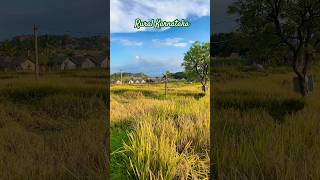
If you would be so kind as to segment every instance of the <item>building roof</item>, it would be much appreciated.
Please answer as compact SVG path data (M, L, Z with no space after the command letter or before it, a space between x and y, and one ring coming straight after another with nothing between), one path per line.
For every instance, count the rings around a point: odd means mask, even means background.
M76 56L78 57L74 57L72 60L75 64L80 65L84 62L88 60L94 63L95 64L97 63L89 57L87 56Z
M86 57L90 58L90 60L94 62L96 65L101 65L107 58L107 57L100 55L93 55L95 56L91 55L86 55Z
M28 60L33 63L34 63L33 61L25 57L7 57L1 56L0 59L0 68L15 68L23 63Z
M66 56L56 56L51 58L50 57L48 64L51 65L61 65L64 61L68 59L71 60L73 62L71 59L72 58L70 58Z

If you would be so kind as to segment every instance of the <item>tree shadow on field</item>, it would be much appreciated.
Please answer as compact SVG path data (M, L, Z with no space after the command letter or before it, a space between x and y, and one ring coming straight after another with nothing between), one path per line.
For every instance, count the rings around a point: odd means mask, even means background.
M291 114L298 111L303 109L305 105L304 101L301 99L294 99L285 97L281 97L277 96L271 97L265 94L256 94L253 92L240 92L236 93L228 92L226 93L222 93L214 98L214 107L219 110L220 109L235 109L240 111L244 113L249 110L255 109L267 111L272 117L274 121L280 123L284 121L286 115Z
M64 95L77 96L81 98L98 97L104 100L104 102L107 102L108 98L108 92L103 88L87 87L89 88L79 87L65 87L43 86L35 86L29 87L25 86L27 87L9 87L0 89L0 96L5 98L11 101L12 102L22 104L31 104L39 101L42 99L52 96L60 95Z
M111 90L111 93L114 93L116 95L122 96L126 94L130 93L131 95L140 93L144 96L152 98L156 98L158 99L161 95L159 93L152 91L147 90L143 90L127 89L120 89L116 90Z
M163 91L156 92L158 91L141 90L142 89L137 90L127 89L119 89L117 90L112 90L112 94L113 93L117 95L123 96L124 95L128 95L128 93L129 91L133 98L134 96L133 94L137 93L135 94L141 93L143 96L156 99L165 99L165 97L164 93L161 92ZM198 100L202 98L207 94L203 93L185 92L170 92L169 90L168 95L168 96L172 96L171 95L175 96L192 97Z
M206 94L202 92L201 93L187 92L181 92L177 93L177 96L192 97L196 99L197 100L198 100L204 97Z

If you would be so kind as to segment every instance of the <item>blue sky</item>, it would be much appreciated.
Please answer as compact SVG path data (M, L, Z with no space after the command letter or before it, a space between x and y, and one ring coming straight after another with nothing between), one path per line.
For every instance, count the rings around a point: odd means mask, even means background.
M209 42L210 38L210 10L209 0L195 0L181 8L181 2L187 2L182 0L170 1L178 7L174 10L161 7L169 4L169 0L158 1L154 0L144 1L146 0L130 0L130 3L125 3L119 4L119 0L111 0L111 22L110 26L111 30L110 38L111 44L110 48L111 64L111 73L119 72L121 68L125 72L142 72L152 76L159 76L167 70L174 72L183 71L182 65L184 53L188 51L193 42L197 41L204 42ZM135 18L139 18L147 20L161 18L164 20L185 19L192 23L190 27L177 27L159 31L149 28L138 32L133 27ZM141 11L143 8L145 12ZM119 20L123 23L118 22ZM154 1L154 3L149 2Z

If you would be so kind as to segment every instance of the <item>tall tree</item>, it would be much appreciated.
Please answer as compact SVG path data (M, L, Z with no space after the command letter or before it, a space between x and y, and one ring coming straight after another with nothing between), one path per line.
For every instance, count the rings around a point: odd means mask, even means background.
M301 95L304 96L308 95L307 76L313 56L314 48L320 44L320 0L237 0L230 8L230 13L238 13L240 16L240 30L243 32L248 32L259 33L263 29L267 28L271 29L270 33L276 35L281 43L287 47L292 57L292 67L299 80L300 84ZM260 29L255 29L257 25L254 23L258 23Z
M207 83L209 78L210 58L210 45L209 43L205 43L195 42L189 50L189 51L185 53L184 60L183 64L182 65L185 69L186 72L189 77L197 77L200 81L202 85L202 90L205 92L207 88Z

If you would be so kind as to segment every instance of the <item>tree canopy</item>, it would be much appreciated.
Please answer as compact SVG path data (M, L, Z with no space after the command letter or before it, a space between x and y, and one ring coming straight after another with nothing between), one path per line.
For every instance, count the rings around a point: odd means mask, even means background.
M188 52L186 52L184 57L184 61L182 65L185 69L187 76L192 77L196 77L200 81L203 86L203 89L206 85L207 87L207 82L209 78L210 58L210 43L206 43L194 42Z
M240 15L239 21L240 23L240 31L245 34L252 37L252 40L257 40L252 47L259 47L259 37L264 43L261 48L268 52L273 51L267 47L284 48L279 52L286 52L290 57L293 70L299 79L301 88L301 94L304 96L308 94L306 79L310 65L313 59L314 50L320 45L320 0L237 0L229 9L229 13ZM267 44L271 46L264 46Z

